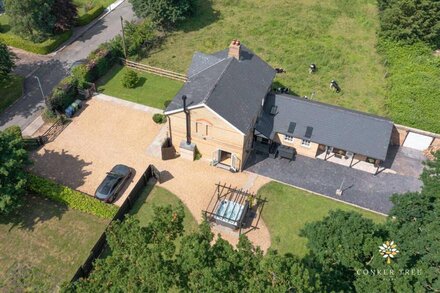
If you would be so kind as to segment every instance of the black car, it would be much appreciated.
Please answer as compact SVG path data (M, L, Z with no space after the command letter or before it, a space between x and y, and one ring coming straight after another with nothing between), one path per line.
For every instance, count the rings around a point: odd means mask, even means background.
M97 189L95 193L96 198L105 202L109 203L115 200L122 187L126 181L130 178L132 172L130 168L124 165L119 164L114 166L111 171L107 173L107 175Z

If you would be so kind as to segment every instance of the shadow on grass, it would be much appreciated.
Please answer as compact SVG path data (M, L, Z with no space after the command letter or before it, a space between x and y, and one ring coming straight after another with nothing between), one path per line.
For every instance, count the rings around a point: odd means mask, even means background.
M134 215L138 213L140 209L145 202L149 195L153 189L155 185L155 180L152 179L148 184L142 191L141 193L136 200L133 206L129 212L128 214L130 215Z
M298 93L294 91L290 88L279 81L274 81L272 84L272 89L275 93L276 89L281 88L289 88L289 93L287 94L299 97L299 95Z
M135 88L140 87L141 87L146 83L147 79L147 78L141 76L136 84Z
M182 22L178 29L187 32L196 31L205 27L215 22L219 19L220 13L219 11L213 10L212 5L212 0L196 0L196 6L194 14L189 17L186 21Z
M15 211L11 214L6 216L1 214L0 219L0 224L5 225L10 225L9 230L10 231L16 228L32 231L37 224L43 223L52 219L61 219L63 214L67 211L68 207L65 205L61 204L40 196L28 194L22 198L22 205Z
M118 74L123 68L123 66L119 64L116 64L102 77L96 82L98 91L101 92L105 90L104 86Z

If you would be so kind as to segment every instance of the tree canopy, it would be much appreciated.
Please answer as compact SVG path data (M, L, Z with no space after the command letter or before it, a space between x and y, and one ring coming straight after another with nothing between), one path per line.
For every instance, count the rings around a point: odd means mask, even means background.
M15 61L16 57L14 53L10 51L8 47L4 43L0 41L0 82L5 80L8 79L10 73L15 66Z
M194 0L130 0L129 2L132 4L134 13L140 18L150 18L154 23L163 28L169 28L175 25L178 21L182 21L187 17L192 14L195 5Z
M24 147L20 129L17 127L12 127L0 132L0 213L5 214L10 212L19 205L20 197L25 193L26 179L26 174L24 167L28 161L27 153Z
M259 248L254 247L246 237L242 236L236 249L224 239L218 238L212 245L213 235L207 222L200 224L199 231L182 237L184 215L182 205L175 208L167 207L155 207L153 221L146 227L140 227L138 221L133 218L129 217L123 222L115 222L107 232L107 240L112 253L107 257L96 261L94 270L88 278L69 285L62 290L66 292L95 292L99 291L142 292L164 292L174 289L195 292L217 291L222 292L239 292L244 290L252 292L272 291L283 292L295 290L295 292L319 292L320 280L312 273L308 271L300 261L292 256L283 256L271 251L265 256ZM176 249L177 242L180 248Z
M401 41L411 44L421 40L437 48L440 48L440 2L437 0L378 0L380 12L381 35L392 40Z
M26 39L36 42L41 42L55 33L63 32L69 30L75 23L77 15L77 9L72 0L5 0L5 6L7 15L10 17L10 23L13 31L17 34Z

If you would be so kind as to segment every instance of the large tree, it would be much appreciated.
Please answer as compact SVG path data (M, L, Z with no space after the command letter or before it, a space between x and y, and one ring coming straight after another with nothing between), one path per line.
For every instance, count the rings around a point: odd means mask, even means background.
M380 11L381 35L385 37L411 44L418 41L423 41L437 48L440 48L440 1L436 0L378 0Z
M131 0L129 1L132 5L135 13L139 18L151 18L154 23L164 28L169 28L175 25L178 21L182 21L188 16L192 14L195 5L193 0Z
M42 41L53 33L56 19L52 11L52 5L54 4L54 0L5 0L5 7L6 13L10 18L10 23L14 32L25 38L36 42L40 42Z
M157 38L155 26L150 20L146 19L139 23L131 22L125 22L124 30L127 53L128 56L135 56L140 59L146 57L148 53L154 45L154 43Z
M8 47L4 43L0 41L0 82L4 81L4 80L8 79L10 73L15 66L15 61L16 57L14 53L10 51Z
M78 15L77 8L72 0L54 0L52 7L52 13L55 18L54 31L55 33L67 31L71 29L74 25Z
M27 153L24 147L20 129L17 127L12 127L0 132L0 213L5 214L10 212L19 205L20 197L25 193L26 181L26 173L24 169L27 162Z
M68 292L96 292L100 291L123 292L166 292L170 290L188 292L316 292L320 291L320 285L319 278L310 272L295 258L291 256L283 256L271 251L265 256L260 249L254 247L246 237L242 236L236 249L224 239L218 238L213 244L213 235L207 222L202 223L198 232L179 238L183 231L182 221L184 216L182 207L174 209L169 206L160 208L156 207L154 219L147 227L141 228L136 220L129 218L122 223L115 223L107 233L111 253L108 257L96 261L94 270L88 279L78 281L63 289ZM179 242L179 250L176 250L176 242Z

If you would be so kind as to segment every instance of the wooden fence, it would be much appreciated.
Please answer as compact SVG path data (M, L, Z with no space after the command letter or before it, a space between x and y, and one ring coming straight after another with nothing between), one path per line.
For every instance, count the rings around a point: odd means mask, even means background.
M150 178L156 178L160 183L160 173L154 165L149 165L143 174L121 206L118 211L110 222L107 227L113 222L117 220L124 221L125 216L131 209L147 184ZM100 256L107 244L106 237L106 230L101 235L96 243L90 252L89 256L86 260L77 270L70 282L74 282L81 278L88 277L93 267L93 262Z
M151 66L144 64L131 61L130 61L126 59L121 59L124 64L124 65L130 68L141 71L153 74L172 79L185 82L187 81L187 76L183 74L174 72L167 70Z

